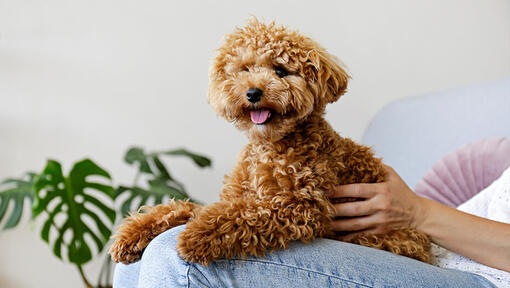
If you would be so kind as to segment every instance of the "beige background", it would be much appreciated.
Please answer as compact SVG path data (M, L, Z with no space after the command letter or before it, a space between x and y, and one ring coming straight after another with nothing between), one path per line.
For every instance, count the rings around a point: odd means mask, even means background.
M41 169L48 157L64 161L66 170L74 160L89 156L112 173L117 184L131 180L134 171L121 162L124 151L133 144L155 149L184 147L207 154L214 159L214 168L200 171L188 162L178 159L169 162L174 174L185 183L192 195L207 202L217 200L222 177L234 164L237 152L246 141L243 135L213 113L206 102L207 76L209 62L223 34L240 25L252 14L270 20L274 19L313 37L346 63L353 77L348 93L337 103L328 108L328 119L341 134L359 139L372 116L389 101L413 95L510 76L510 0L363 1L125 1L82 1L0 0L0 178L20 175L23 171ZM0 287L81 287L75 267L58 262L28 221L16 229L0 233ZM98 262L86 267L91 271L97 269Z

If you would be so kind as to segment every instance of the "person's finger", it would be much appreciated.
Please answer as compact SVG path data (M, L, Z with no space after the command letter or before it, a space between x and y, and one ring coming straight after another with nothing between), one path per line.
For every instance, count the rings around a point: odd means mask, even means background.
M365 230L372 228L376 225L374 214L370 216L358 217L348 219L344 219L336 220L332 222L331 227L333 231L346 232L353 232Z
M328 196L331 198L352 197L359 198L370 198L376 194L377 184L357 183L359 184L351 184L336 186L333 191L330 191Z
M378 210L372 206L374 206L371 200L367 200L365 201L359 201L340 203L334 204L335 214L336 217L352 217L367 216L372 214Z

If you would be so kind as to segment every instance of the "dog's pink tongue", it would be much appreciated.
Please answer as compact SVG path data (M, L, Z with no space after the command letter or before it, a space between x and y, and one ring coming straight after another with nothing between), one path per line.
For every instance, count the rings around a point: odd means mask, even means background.
M254 110L250 111L250 114L252 122L256 124L261 124L267 121L268 117L269 117L270 111L267 109L261 109L257 110Z

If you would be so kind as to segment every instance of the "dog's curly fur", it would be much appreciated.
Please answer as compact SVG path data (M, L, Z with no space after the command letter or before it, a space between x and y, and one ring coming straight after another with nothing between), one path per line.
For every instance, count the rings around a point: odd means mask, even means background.
M309 242L318 237L339 238L329 227L335 211L325 194L337 185L353 183L382 182L384 178L381 160L375 157L370 149L338 135L323 118L326 104L336 101L346 90L349 77L337 59L311 39L274 23L265 24L253 18L245 28L238 28L226 37L211 67L208 100L217 113L246 133L250 141L240 154L238 162L231 174L226 176L220 202L204 206L179 201L153 207L132 215L120 226L110 253L116 262L130 263L138 260L149 241L167 229L186 223L187 227L179 236L177 249L181 257L188 261L206 264L217 259L248 255L263 256L266 251L286 248L291 240ZM406 228L379 235L360 234L349 242L386 250L427 262L430 260L430 242L428 236L416 230ZM253 110L268 109L272 115L262 124L257 126L250 116ZM264 92L260 100L254 104L247 100L246 94L249 88L259 88ZM275 67L286 70L288 75L275 73ZM350 201L360 199L344 199Z

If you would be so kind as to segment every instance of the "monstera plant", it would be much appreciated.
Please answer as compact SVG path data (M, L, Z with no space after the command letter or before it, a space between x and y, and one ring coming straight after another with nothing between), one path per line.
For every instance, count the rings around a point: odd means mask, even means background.
M17 227L24 211L24 203L28 200L32 205L31 211L33 221L45 214L40 233L41 239L48 243L55 256L76 266L86 287L111 287L111 276L112 263L107 254L95 286L84 273L83 266L101 253L108 244L115 224L130 211L137 210L139 206L160 204L172 198L193 201L186 192L183 185L172 176L162 160L166 156L183 156L190 159L201 168L211 166L211 162L207 157L193 153L183 149L167 151L146 153L142 148L135 147L128 150L124 159L126 163L137 167L137 173L131 186L124 185L114 186L110 174L91 160L87 159L76 162L66 176L60 163L50 159L41 173L28 173L20 179L8 179L0 183L0 224L4 216L8 216L3 226L3 230Z

